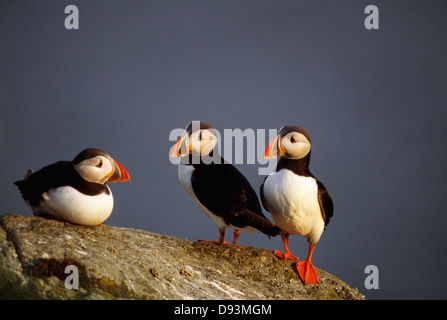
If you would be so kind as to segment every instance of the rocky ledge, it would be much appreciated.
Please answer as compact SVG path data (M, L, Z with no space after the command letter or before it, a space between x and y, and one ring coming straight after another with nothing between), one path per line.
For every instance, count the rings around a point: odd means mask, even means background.
M253 299L257 300L272 299L364 299L363 295L334 276L317 269L320 280L320 285L303 285L293 267L293 262L278 260L270 250L234 245L219 246L211 243L190 241L140 230L103 225L98 227L85 227L38 217L13 214L0 215L0 299L206 299Z

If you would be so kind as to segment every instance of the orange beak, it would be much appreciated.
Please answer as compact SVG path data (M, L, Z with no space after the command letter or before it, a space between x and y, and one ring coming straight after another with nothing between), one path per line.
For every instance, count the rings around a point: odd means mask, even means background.
M190 146L186 146L184 143L188 137L188 134L186 133L177 141L171 149L170 152L169 157L182 157L188 155L189 153L192 149Z
M110 177L108 181L109 182L115 183L126 182L130 181L130 176L126 169L120 164L116 161L112 159L113 167L113 169Z
M281 137L279 135L273 139L266 148L264 152L263 158L266 159L273 159L278 157L284 154L285 153L285 149L280 146Z

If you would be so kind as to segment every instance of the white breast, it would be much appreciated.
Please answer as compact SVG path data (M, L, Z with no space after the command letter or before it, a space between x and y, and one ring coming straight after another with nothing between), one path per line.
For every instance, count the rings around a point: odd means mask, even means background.
M93 226L98 225L106 220L110 215L113 209L113 197L109 188L109 194L104 193L100 195L92 196L86 195L69 186L60 187L43 194L44 200L41 201L38 208L34 207L33 210L37 215L43 213L58 217L75 224Z
M311 177L302 177L295 174L289 170L283 169L269 175L264 184L264 197L275 224L284 231L290 234L299 234L308 238L309 243L313 244L317 243L324 229L324 221L321 214L318 198L318 187L315 179Z

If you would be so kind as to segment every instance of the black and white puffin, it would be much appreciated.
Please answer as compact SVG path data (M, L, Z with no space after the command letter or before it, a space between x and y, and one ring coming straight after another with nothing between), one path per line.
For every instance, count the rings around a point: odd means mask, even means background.
M187 127L184 134L170 150L170 157L181 157L178 167L178 174L181 185L201 210L216 223L219 231L219 240L205 240L201 239L198 241L210 241L221 245L225 243L225 228L234 228L234 238L232 244L236 245L241 230L252 232L259 231L269 236L277 236L281 231L263 215L258 197L247 179L232 165L226 162L216 151L217 138L216 131L208 124L201 122L192 122Z
M94 226L102 224L111 214L114 205L112 193L105 182L125 182L130 180L130 176L124 167L103 151L98 149L86 149L81 152L71 161L59 161L34 172L30 169L23 180L13 182L19 189L23 198L36 216L49 216L58 220L64 220L79 225Z
M276 225L280 228L285 250L284 255L277 250L273 253L280 258L285 259L297 260L298 258L291 254L288 247L288 234L297 234L307 237L309 248L307 259L296 263L298 273L305 284L318 284L319 280L315 269L311 262L312 253L324 230L333 214L333 202L324 185L310 172L309 167L311 148L310 136L303 128L296 126L284 126L280 131L278 136L270 142L265 150L264 158L272 158L281 157L274 172L267 177L261 187L261 198L264 208L270 212Z

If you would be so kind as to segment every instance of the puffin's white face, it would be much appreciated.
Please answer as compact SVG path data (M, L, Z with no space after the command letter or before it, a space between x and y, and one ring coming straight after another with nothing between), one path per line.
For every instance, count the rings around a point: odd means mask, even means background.
M210 128L208 129L201 129L193 132L189 134L188 130L175 144L170 151L170 157L184 157L190 154L196 155L205 156L209 155L216 145L218 140L216 135L214 129Z
M282 138L279 141L280 150L281 154L280 155L286 158L293 159L300 159L305 157L309 153L311 148L311 144L309 140L302 134L297 132L290 132Z
M308 155L311 149L311 144L309 140L306 135L300 132L294 130L290 130L289 126L284 128L290 132L286 133L281 133L282 129L279 135L272 140L266 148L264 154L264 158L271 159L279 157L282 157L290 159L301 159Z
M214 130L203 129L193 132L189 137L189 145L191 150L193 154L198 155L205 156L211 153L217 143L217 138L213 131Z
M100 155L84 160L74 165L75 169L81 176L85 180L90 182L103 184L113 175L114 171L114 166L111 159Z

